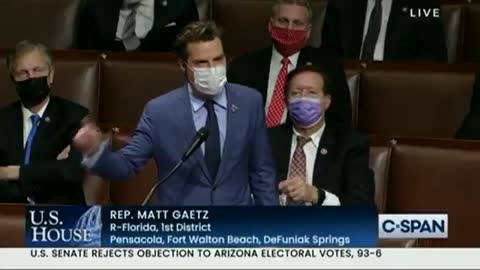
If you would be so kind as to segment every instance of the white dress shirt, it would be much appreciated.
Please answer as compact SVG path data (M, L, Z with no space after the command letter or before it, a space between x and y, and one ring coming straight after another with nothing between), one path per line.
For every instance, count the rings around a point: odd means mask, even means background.
M310 141L304 145L303 149L306 156L306 180L308 184L313 185L313 176L316 158L320 142L326 126L325 123L316 133L312 134ZM341 204L338 196L326 190L321 187L316 187L319 189L323 189L325 192L325 199L322 204L322 206L340 206ZM290 157L290 161L292 158L297 145L297 137L302 135L293 128L293 133L291 146Z
M119 12L119 19L117 24L116 39L122 41L124 45L127 50L132 50L137 48L140 44L140 39L145 38L148 33L152 28L154 23L154 0L124 0L121 8ZM133 3L137 2L139 3L135 10L135 29L133 33L125 33L125 24L127 19L134 10L127 8L127 3Z
M376 45L374 53L373 59L379 61L383 61L384 57L384 53L386 36L389 17L391 12L392 2L394 0L382 0L382 18L380 31ZM375 5L375 0L368 0L367 5L366 11L364 28L362 42L362 47L360 52L364 51L363 50L363 43L365 39L367 33L371 14ZM359 58L362 55L360 54Z
M269 72L269 77L268 82L266 102L265 109L266 113L268 112L268 108L272 100L274 91L278 76L280 72L283 65L282 62L283 56L276 50L274 46L272 46L272 54ZM288 57L290 62L288 68L288 72L294 69L297 65L300 52L298 52ZM287 111L285 108L281 123L285 123L287 116Z
M22 110L23 120L23 143L24 147L26 146L26 142L29 134L32 128L32 122L30 118L34 114L28 109L22 105L21 110ZM41 107L37 114L41 118L42 118L49 103L49 97L47 101L42 107Z

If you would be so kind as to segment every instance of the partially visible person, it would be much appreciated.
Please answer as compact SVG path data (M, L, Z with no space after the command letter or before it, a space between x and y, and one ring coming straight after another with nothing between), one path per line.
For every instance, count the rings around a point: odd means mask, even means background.
M87 0L82 14L80 20L80 27L78 39L79 49L85 49L119 51L173 51L174 47L175 38L182 28L191 22L198 20L198 11L194 0L102 0Z
M93 125L87 125L81 128L74 140L77 146L86 157L84 164L94 173L108 179L123 179L137 173L150 158L154 159L159 169L157 179L163 179L180 160L197 132L204 127L209 131L208 137L198 150L166 181L160 184L155 201L161 205L244 205L278 205L278 196L275 180L275 172L264 119L262 99L258 92L247 87L226 82L226 58L223 48L220 31L213 22L196 22L187 26L178 36L177 49L180 69L184 72L186 80L185 85L153 99L147 103L136 130L130 142L119 151L113 152L108 149L107 144L101 142L101 135Z
M439 11L438 1L434 0L335 0L328 2L324 23L322 37L322 47L335 49L337 53L347 59L354 59L384 61L400 60L405 61L430 61L447 62L446 38L445 31L441 18L433 16ZM419 10L429 12L427 17L423 14L417 15Z
M280 200L282 205L320 205L331 206L348 205L352 206L367 205L374 205L374 180L373 173L369 167L369 146L367 137L356 132L350 128L339 128L333 121L325 120L324 114L330 109L332 90L328 78L322 70L313 66L304 66L293 70L286 78L285 101L288 107L291 123L269 129L269 133L275 161L279 189L281 193Z
M315 65L323 68L332 81L332 105L327 117L344 126L351 126L352 111L349 91L344 70L341 60L335 56L335 52L330 50L308 47L307 43L311 32L312 8L309 0L276 0L272 8L272 15L268 27L274 45L233 59L228 71L228 77L229 81L251 87L258 90L262 95L265 103L266 121L268 127L278 126L287 120L287 109L284 103L283 90L287 73L295 68L305 65Z
M465 139L480 140L480 74L477 74L472 92L472 96L470 104L470 111L466 116L464 120L462 125L457 132L456 137L458 139Z
M81 122L88 114L88 110L80 105L59 97L50 95L50 90L54 77L54 70L51 57L45 46L41 44L24 41L18 43L14 49L7 55L7 64L12 81L15 85L19 100L12 104L0 109L0 122L3 126L0 130L0 203L28 203L83 204L84 198L82 182L85 175L85 171L81 164L82 156L71 144L73 137L81 126Z

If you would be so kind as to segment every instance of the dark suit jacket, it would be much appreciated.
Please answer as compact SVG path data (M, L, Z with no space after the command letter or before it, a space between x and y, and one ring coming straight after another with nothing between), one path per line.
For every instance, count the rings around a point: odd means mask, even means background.
M57 156L71 143L72 139L80 127L81 121L89 112L86 108L59 97L51 96L50 100L39 126L32 146L31 161L29 165L22 165L24 157L23 136L23 119L20 101L0 109L0 122L3 126L0 132L0 166L21 165L19 181L6 181L0 180L0 202L26 202L26 196L30 197L37 203L54 203L75 204L84 203L82 184L85 172L81 165L82 155L72 147L68 159L57 161ZM50 121L44 121L48 117Z
M373 174L369 167L369 146L367 137L360 134L351 129L343 129L327 123L319 145L314 167L313 180L313 185L328 191L338 196L342 205L374 205L374 193L375 187ZM290 161L291 145L293 133L292 125L285 124L280 126L269 129L269 135L275 163L278 182L287 179L289 165ZM323 148L327 150L327 154L324 155L319 152Z
M87 0L80 19L80 26L78 40L79 48L84 49L105 50L124 51L125 49L121 41L116 41L116 33L120 9L123 1L121 0ZM162 1L155 0L154 24L152 28L145 38L141 42L141 46L136 50L145 51L172 51L176 37L183 27L192 22L198 20L198 12L194 0L170 0L166 6L162 6ZM176 26L165 27L172 22L176 22Z
M298 61L297 67L310 63L323 69L330 81L330 87L332 91L332 103L325 117L346 126L351 126L352 110L349 90L344 70L340 60L336 57L334 52L329 50L307 47L301 50ZM266 100L268 84L270 64L272 55L272 46L264 49L256 51L234 59L229 66L228 75L229 82L245 85L258 90L263 96L264 104Z
M445 32L442 22L440 18L410 18L410 12L403 9L408 8L440 8L436 0L393 0L391 11L388 23L385 43L384 60L404 60L447 61L447 54ZM361 51L367 4L367 0L337 0L328 2L323 29L322 38L322 47L329 48L334 48L341 55L348 59L359 59Z
M476 78L474 86L471 100L470 111L467 115L460 129L457 131L456 138L461 139L473 139L480 140L480 74L478 74Z

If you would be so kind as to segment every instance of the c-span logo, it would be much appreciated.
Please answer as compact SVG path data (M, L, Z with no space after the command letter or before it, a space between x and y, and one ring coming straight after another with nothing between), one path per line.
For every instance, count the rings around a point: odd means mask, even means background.
M379 229L378 234L379 238L448 238L448 214L379 214Z

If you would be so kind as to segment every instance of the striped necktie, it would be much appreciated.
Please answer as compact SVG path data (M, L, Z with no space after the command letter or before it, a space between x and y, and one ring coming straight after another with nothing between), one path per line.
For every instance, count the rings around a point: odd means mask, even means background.
M302 137L297 135L297 145L291 160L289 169L288 178L298 177L306 181L307 174L306 171L306 155L303 148L307 143L311 141L311 138ZM292 198L287 198L287 205L304 205L304 202L296 202L290 199Z
M363 48L361 58L361 60L374 60L374 55L375 49L378 39L380 32L382 20L382 5L381 0L376 0L375 5L371 13L368 27L366 36L363 44Z

